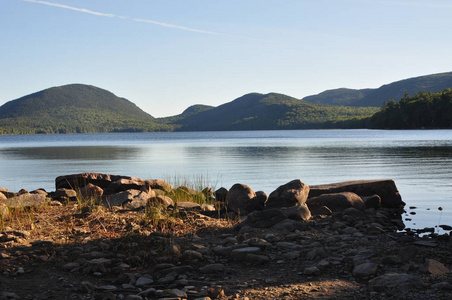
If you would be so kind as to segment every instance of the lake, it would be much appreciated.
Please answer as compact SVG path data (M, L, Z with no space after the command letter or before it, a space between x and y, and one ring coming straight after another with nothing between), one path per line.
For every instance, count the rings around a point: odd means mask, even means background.
M407 228L436 227L438 223L452 225L452 130L294 130L290 131L181 132L161 133L122 133L100 134L42 135L0 136L0 186L15 192L23 188L30 190L42 188L54 192L54 180L57 176L85 172L97 172L145 178L162 178L176 185L191 182L197 185L207 185L217 188L223 186L229 189L235 183L247 184L255 190L263 190L268 194L279 186L293 179L300 179L309 185L364 179L394 179L405 202L407 213L404 217ZM437 210L440 206L445 209L441 212Z

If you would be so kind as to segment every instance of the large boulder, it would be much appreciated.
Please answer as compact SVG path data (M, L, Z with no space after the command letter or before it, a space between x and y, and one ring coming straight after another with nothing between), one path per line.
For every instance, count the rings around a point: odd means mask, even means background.
M40 194L23 193L14 197L9 198L3 201L2 202L10 208L21 208L38 207L48 202L46 195Z
M90 183L103 189L105 194L113 194L117 192L132 189L143 190L147 191L146 188L158 189L166 191L172 191L172 185L162 179L150 179L144 180L144 179L127 176L96 173L80 173L76 174L60 176L55 179L56 189L62 188L73 189L80 189Z
M296 179L286 184L280 186L274 191L270 194L265 204L266 208L277 208L290 207L300 205L305 203L308 197L309 192L310 188L300 180Z
M309 197L310 198L319 196L323 194L328 194L346 192L352 192L362 197L377 195L381 198L381 203L382 207L391 208L399 208L404 207L405 203L402 200L394 181L390 179L385 179L381 180L362 180L341 182L329 184L310 186Z
M98 173L78 173L80 174L75 174L59 176L55 179L56 189L64 188L71 189L79 189L85 186L90 183L100 187L103 189L107 188L112 182L122 179L132 179L132 177L117 175L106 174Z
M5 200L8 198L1 192L0 193L0 201Z
M254 211L257 206L257 200L256 194L253 189L246 185L242 184L234 184L229 191L226 197L225 201L225 205L228 210L237 214L246 215L251 212Z
M223 187L221 187L215 191L214 194L216 200L219 201L224 202L226 199L227 195L229 191L225 188Z
M317 197L309 198L306 202L307 205L312 214L315 215L319 214L319 209L325 206L329 208L333 212L341 212L351 207L361 210L365 210L365 205L362 199L357 194L349 192L343 192L341 193L324 194Z

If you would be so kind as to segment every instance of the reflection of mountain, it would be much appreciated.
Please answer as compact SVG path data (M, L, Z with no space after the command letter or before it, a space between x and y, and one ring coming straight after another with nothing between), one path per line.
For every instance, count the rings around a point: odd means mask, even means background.
M139 148L127 147L97 146L68 146L66 147L35 147L13 148L8 148L0 151L0 154L13 158L51 160L116 160L121 159L126 160L130 158L133 159L140 150Z

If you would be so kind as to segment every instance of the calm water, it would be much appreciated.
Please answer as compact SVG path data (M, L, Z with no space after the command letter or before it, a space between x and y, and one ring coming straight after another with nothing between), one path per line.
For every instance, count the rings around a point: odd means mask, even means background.
M244 183L256 190L263 190L270 193L280 185L297 178L310 185L349 180L390 178L394 179L407 206L408 213L415 212L404 217L414 220L405 222L407 226L417 228L442 224L452 225L452 130L405 131L351 130L324 130L306 131L291 131L194 132L180 133L136 133L57 135L0 136L0 186L15 191L24 188L29 190L44 188L49 191L54 191L54 180L57 176L83 172L100 172L146 178L162 178L177 184L187 181L218 187L222 186L229 188L235 183ZM438 211L439 205L444 208L443 212ZM409 205L418 207L410 210Z

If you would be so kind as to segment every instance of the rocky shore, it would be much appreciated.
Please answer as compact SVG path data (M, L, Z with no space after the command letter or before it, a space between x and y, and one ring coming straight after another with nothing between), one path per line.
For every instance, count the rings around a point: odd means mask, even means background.
M309 186L297 179L282 185L268 195L243 184L236 184L229 188L194 190L184 186L176 188L164 180L148 180L124 176L94 173L83 173L57 177L55 192L41 190L13 192L0 188L0 299L127 299L314 299L452 299L452 243L450 237L451 226L441 225L447 234L404 229L402 217L405 205L393 180L370 180L335 183L327 185Z

